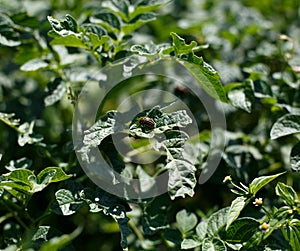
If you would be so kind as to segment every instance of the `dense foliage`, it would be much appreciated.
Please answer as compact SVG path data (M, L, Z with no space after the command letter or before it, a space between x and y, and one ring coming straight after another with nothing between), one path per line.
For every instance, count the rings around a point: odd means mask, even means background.
M187 1L145 0L79 1L0 0L0 53L1 57L0 94L0 249L8 251L21 250L178 250L297 250L300 245L300 144L299 140L300 124L300 11L297 1L225 1L195 0ZM85 121L79 112L85 96L95 94L86 86L95 86L104 92L96 97L102 100L91 121ZM99 185L100 178L89 174L82 166L92 167L93 172L107 175L110 182ZM150 193L157 179L167 173L167 177L160 192ZM100 152L108 166L105 170L94 158L94 151ZM118 147L125 140L133 148L121 153ZM203 89L212 111L198 95L199 90ZM219 160L213 168L207 164L211 157ZM219 117L221 122L212 125L212 117ZM148 70L164 74L147 75ZM119 85L106 87L117 79ZM125 185L119 186L122 180L130 180ZM222 113L227 120L222 122Z

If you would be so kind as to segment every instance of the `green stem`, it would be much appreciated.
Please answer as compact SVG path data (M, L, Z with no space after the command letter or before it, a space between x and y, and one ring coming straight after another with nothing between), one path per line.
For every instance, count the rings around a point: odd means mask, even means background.
M134 232L140 241L144 241L144 238L141 232L130 219L128 223L128 224Z

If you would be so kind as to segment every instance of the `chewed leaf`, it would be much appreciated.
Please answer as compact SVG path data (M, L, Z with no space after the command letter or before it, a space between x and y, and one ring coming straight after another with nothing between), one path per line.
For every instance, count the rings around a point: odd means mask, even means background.
M169 130L171 131L166 131L163 135L164 138L162 142L158 142L155 146L156 150L158 150L163 147L167 150L167 155L168 159L172 160L173 159L183 159L183 155L182 153L184 149L184 145L186 141L189 137L185 132L181 131L173 130Z
M86 145L93 146L99 146L103 139L110 135L114 133L114 129L116 122L115 118L116 112L112 111L107 114L107 116L99 120L89 129L84 132L84 139L83 143Z
M114 206L109 208L109 209L104 210L105 213L110 215L115 219L119 226L121 233L121 245L123 249L124 250L128 250L127 236L131 233L131 231L128 225L129 218L126 215L126 208L122 205L114 205Z
M181 110L174 112L170 113L166 113L162 112L159 108L155 107L150 111L146 113L145 112L145 117L151 118L155 122L155 126L153 129L145 131L142 126L140 122L140 118L136 119L135 123L133 123L130 127L130 134L133 136L137 136L141 137L150 138L154 137L155 134L159 134L171 129L175 127L184 127L193 122L192 121L192 120L189 116L185 110Z
M196 184L196 180L195 173L196 169L193 165L188 162L184 160L175 159L173 160L167 164L166 168L169 172L168 190L171 198L173 200L177 197L183 197L183 198L187 195L192 197L194 194L194 188Z

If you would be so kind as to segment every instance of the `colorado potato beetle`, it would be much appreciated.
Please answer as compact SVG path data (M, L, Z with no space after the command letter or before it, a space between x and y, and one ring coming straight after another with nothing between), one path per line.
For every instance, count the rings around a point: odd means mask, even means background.
M142 117L139 121L141 126L145 129L148 130L153 130L155 128L156 124L154 120L152 118L148 117Z

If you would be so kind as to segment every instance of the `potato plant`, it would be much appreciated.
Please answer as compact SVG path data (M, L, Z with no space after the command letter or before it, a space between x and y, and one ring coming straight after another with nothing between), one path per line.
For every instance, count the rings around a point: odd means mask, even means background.
M78 1L2 0L0 4L0 51L1 55L0 96L0 249L5 251L30 250L99 250L103 251L126 250L261 250L297 250L300 245L300 202L299 198L300 144L300 79L299 8L295 1L286 1L274 7L273 1L210 1L144 0Z

